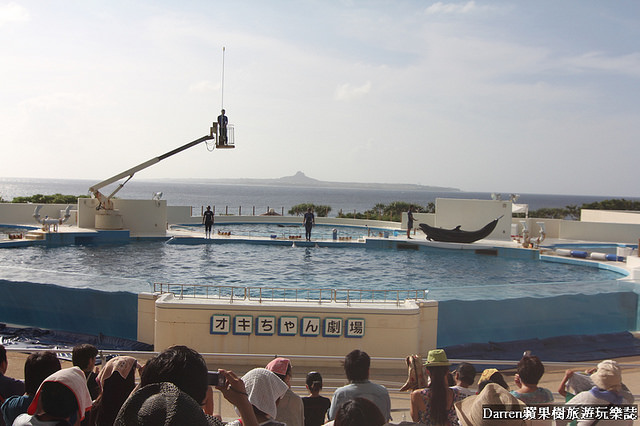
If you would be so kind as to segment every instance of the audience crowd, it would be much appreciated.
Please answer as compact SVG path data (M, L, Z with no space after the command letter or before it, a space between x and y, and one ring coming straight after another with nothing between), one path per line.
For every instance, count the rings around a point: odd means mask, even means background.
M486 419L484 410L489 406L503 410L523 412L529 408L555 404L552 391L538 385L544 373L544 366L538 357L526 352L518 363L512 390L498 369L482 370L476 386L476 368L467 362L453 367L443 349L432 349L420 369L426 380L407 380L403 390L410 390L410 420L392 424L390 395L385 387L369 380L371 359L365 351L355 350L346 355L343 366L347 384L336 389L331 398L322 396L323 378L317 370L306 374L308 396L300 397L291 388L294 367L288 358L276 357L263 368L254 368L240 378L233 372L222 368L210 373L202 356L187 346L173 346L153 357L142 366L131 356L115 356L96 368L97 348L84 344L74 348L72 356L73 367L63 369L55 353L50 351L34 352L24 362L24 382L6 376L8 361L5 348L0 344L0 426L80 426L180 425L247 426L313 426L454 425L471 426L494 425L505 426L535 424L521 418ZM622 382L621 369L615 361L606 360L584 373L567 370L557 392L565 399L566 407L592 405L609 408L634 403L633 395ZM235 408L237 419L226 424L214 410L213 387ZM632 425L634 420L577 421L577 425ZM415 363L408 362L410 376L415 374Z

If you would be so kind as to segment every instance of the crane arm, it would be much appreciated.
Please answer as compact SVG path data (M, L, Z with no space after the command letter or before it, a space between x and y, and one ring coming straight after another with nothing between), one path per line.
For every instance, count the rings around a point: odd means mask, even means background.
M157 157L151 159L103 181L96 184L89 188L89 190L100 203L98 209L102 208L106 210L113 210L113 205L111 199L137 172L145 169L157 163L162 160L208 140L215 139L215 134L212 133L195 140L175 149ZM108 196L106 196L100 192L100 189L117 181L126 177L128 179L122 183Z

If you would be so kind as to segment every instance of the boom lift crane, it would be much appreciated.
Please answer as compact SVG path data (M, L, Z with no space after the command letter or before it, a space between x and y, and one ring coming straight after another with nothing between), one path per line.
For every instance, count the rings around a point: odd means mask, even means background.
M211 127L209 134L190 142L164 154L149 160L90 187L89 191L98 202L95 225L97 229L122 229L123 225L122 216L118 210L114 208L112 199L136 173L149 167L164 159L204 142L214 139L216 141L215 148L224 149L235 148L234 141L234 130L233 125L227 125L227 136L226 140L222 141L219 134L218 123L214 122ZM107 196L100 192L101 189L124 178L126 178L112 193Z

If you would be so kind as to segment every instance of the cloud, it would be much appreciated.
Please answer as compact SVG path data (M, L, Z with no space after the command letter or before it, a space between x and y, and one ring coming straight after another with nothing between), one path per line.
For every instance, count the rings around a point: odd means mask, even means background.
M466 3L449 3L437 2L427 8L426 11L427 14L462 14L471 12L478 9L478 7L474 1L469 1Z
M347 83L340 85L336 90L334 96L336 100L343 101L350 101L356 99L361 98L367 95L370 91L372 86L370 81L368 81L360 86L352 86L351 84Z
M12 2L5 5L0 5L0 26L10 22L25 22L30 20L30 15L27 9L17 4Z

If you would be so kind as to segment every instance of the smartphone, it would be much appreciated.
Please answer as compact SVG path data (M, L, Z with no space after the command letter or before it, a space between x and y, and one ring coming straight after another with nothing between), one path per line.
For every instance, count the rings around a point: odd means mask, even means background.
M217 371L208 371L207 376L208 374L208 385L221 387L225 386L226 382L226 380L225 376L221 374Z

